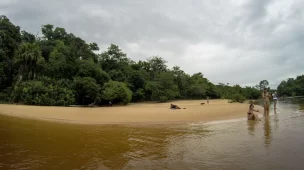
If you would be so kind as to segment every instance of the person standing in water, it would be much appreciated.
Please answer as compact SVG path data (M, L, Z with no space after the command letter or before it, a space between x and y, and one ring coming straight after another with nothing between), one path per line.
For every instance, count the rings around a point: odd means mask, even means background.
M277 99L278 101L277 94L275 91L272 95L274 103L274 109L276 109Z
M269 93L265 87L264 90L262 94L262 97L264 101L264 116L267 117L269 116L269 112L270 98L272 97Z

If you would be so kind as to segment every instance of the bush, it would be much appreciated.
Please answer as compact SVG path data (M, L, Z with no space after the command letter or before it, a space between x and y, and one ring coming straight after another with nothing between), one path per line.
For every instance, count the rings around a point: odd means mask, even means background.
M3 89L5 90L0 91L0 103L9 103L11 100L11 96L12 88L8 87L10 88Z
M145 98L145 91L144 90L140 88L141 89L138 89L134 94L133 92L132 101L138 102L136 101L143 101Z
M113 102L114 103L120 103L127 104L131 101L132 97L132 92L127 86L125 83L116 81L108 81L110 82L106 83L105 84L103 87L102 98L105 100L109 100Z
M75 92L76 98L76 100L78 104L89 104L96 101L101 88L100 87L97 83L95 79L90 77L75 77L73 81L73 87Z
M159 98L159 102L164 102L168 101L168 97L166 96L160 96Z
M238 93L237 93L233 95L228 99L230 99L229 103L237 102L242 103L247 99L242 95Z
M75 101L75 97L73 91L69 89L56 84L57 83L56 81L51 84L45 83L41 81L33 80L31 81L27 81L19 83L14 86L14 89L12 94L12 98L15 102L20 103L22 103L32 105L54 106L65 106L73 104Z
M77 76L82 77L91 77L95 79L97 83L101 85L101 86L106 82L107 82L111 79L109 75L109 74L104 71L96 64L92 61L88 60L80 60L78 61L77 61L79 70L78 68Z

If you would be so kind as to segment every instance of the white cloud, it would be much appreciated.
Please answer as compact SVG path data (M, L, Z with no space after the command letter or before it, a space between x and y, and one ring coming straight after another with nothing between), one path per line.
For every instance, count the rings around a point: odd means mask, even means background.
M304 67L303 59L304 31L304 13L302 9L304 0L232 0L228 1L216 0L192 0L188 1L176 0L165 0L127 1L89 0L85 1L77 0L57 0L51 1L35 0L21 1L0 1L0 10L11 19L14 23L31 32L36 33L42 24L53 24L64 28L90 42L97 42L104 51L110 43L118 44L133 60L144 60L152 56L158 55L167 60L170 67L178 65L188 73L201 72L214 83L221 82L225 83L247 85L255 85L266 78L275 87L281 80L304 73L302 68Z

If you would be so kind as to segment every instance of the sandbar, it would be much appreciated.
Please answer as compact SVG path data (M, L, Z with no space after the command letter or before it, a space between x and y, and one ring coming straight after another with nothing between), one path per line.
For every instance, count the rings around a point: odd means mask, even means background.
M245 118L248 110L249 104L233 103L228 103L228 100L210 100L210 104L201 105L201 103L206 101L201 100L187 100L183 101L177 101L162 103L134 103L124 106L102 107L95 107L91 108L87 107L62 107L40 106L17 105L9 104L0 104L0 114L25 118L68 123L85 124L125 124L140 123L149 124L147 123L156 124L168 124L175 123L198 122L207 122L221 120L226 120L240 118ZM170 102L186 109L179 109L173 110L169 108ZM261 111L264 109L259 106L255 106L255 108Z

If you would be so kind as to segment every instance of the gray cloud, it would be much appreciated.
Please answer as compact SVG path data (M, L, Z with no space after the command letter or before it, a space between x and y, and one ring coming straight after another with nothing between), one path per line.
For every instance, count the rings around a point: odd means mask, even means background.
M62 27L90 42L97 42L104 51L110 43L118 44L133 60L144 60L150 56L159 55L166 59L170 67L178 65L189 74L201 72L211 81L215 83L221 82L225 83L247 85L254 85L265 79L269 80L273 88L282 80L288 77L293 77L303 73L304 62L300 61L303 57L304 31L304 14L301 8L304 4L304 0L233 0L229 1L213 0L191 0L187 1L177 0L134 0L130 1L122 0L113 1L107 0L55 0L51 1L41 0L11 0L13 1L4 0L0 1L0 11L23 29L36 34L44 23Z

